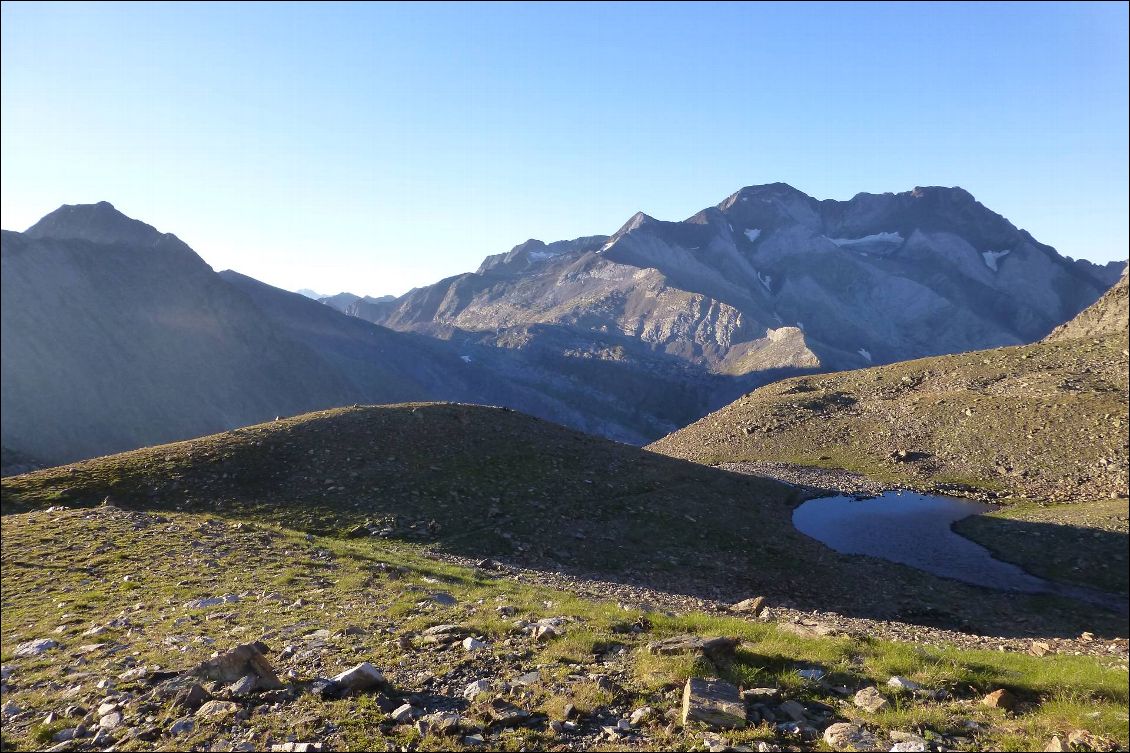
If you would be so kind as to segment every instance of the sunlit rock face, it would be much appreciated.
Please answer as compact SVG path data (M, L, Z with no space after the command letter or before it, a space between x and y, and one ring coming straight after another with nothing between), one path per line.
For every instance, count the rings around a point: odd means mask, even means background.
M783 368L845 369L924 356L1036 341L1095 301L1118 277L1123 265L1100 265L1068 259L985 207L961 188L920 187L903 193L860 194L848 201L818 201L786 184L747 187L682 222L665 222L638 212L610 237L596 236L549 244L531 240L485 261L476 273L457 276L376 305L356 304L348 312L394 328L450 337L452 332L517 347L538 347L537 338L510 338L503 333L516 328L568 329L573 338L612 334L628 337L632 346L659 352L714 374L743 375Z

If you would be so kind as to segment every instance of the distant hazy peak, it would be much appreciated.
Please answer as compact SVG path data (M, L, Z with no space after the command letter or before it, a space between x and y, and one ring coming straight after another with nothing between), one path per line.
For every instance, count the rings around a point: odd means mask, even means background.
M28 237L39 239L75 239L98 243L121 243L131 245L151 245L166 236L152 226L124 215L108 202L103 201L95 204L64 205L44 217L25 232Z
M538 239L531 238L523 243L517 245L511 249L511 253L522 251L534 251L543 249L547 246L544 242Z
M475 274L481 274L492 272L498 274L520 273L556 257L578 251L583 251L607 241L607 236L586 236L569 240L561 240L548 243L532 238L514 247L509 252L487 256Z
M729 196L722 203L732 202L743 197L795 196L807 199L811 197L787 183L781 182L745 186Z
M638 229L643 226L652 223L658 222L655 218L641 211L637 211L611 238L616 239L624 234Z
M916 186L913 190L909 192L911 197L916 198L925 198L941 196L954 201L965 201L972 202L976 201L975 197L970 193L964 189L958 186L949 187L941 186Z

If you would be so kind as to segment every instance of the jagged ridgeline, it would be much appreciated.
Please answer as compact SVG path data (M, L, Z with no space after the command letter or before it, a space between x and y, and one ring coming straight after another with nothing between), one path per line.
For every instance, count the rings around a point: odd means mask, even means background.
M352 313L392 328L444 335L453 331L498 344L517 340L530 349L549 331L614 333L708 371L736 376L772 369L843 369L980 348L1029 343L1040 338L1096 300L1117 279L1123 265L1069 260L985 207L960 188L927 187L896 194L860 194L848 201L816 200L786 184L747 187L682 222L664 222L639 212L611 237L597 236L550 244L530 239L507 254L488 258L476 273L456 276L384 303L354 303Z
M638 213L613 235L546 243L533 240L484 261L481 268L390 300L339 294L320 303L229 271L217 274L181 240L125 216L106 203L62 207L23 233L2 234L2 438L6 473L201 435L302 412L358 403L437 400L503 405L596 435L641 445L682 427L750 390L787 376L1037 340L1096 300L1116 279L1122 266L1068 260L956 188L921 188L898 194L861 194L847 202L818 201L784 184L749 187L682 222L663 222Z
M654 451L706 463L773 461L842 467L896 483L922 487L985 491L1001 496L1072 502L1126 496L1128 459L1128 389L1127 278L1125 272L1117 284L1093 305L1039 343L892 364L870 369L786 380L760 389L650 446Z

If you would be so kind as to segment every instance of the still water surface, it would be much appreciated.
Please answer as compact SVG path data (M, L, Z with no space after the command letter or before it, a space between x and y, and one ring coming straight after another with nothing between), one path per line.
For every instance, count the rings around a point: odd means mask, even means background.
M992 510L993 506L954 498L901 491L867 499L839 496L814 499L801 504L793 513L793 524L799 531L842 553L868 555L903 564L940 576L1002 591L1053 594L1080 600L1118 612L1126 612L1126 599L1096 590L1056 583L1033 576L1017 566L994 558L986 548L954 532L950 526L962 518Z

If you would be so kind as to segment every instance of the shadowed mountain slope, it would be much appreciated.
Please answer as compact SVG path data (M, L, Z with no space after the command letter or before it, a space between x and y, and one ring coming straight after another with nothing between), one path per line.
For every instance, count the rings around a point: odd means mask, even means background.
M759 593L802 609L828 609L850 614L926 620L1006 635L1029 629L1011 621L1016 613L1040 611L1043 628L1077 634L1083 619L1075 604L1048 597L1004 596L870 558L841 556L792 529L791 511L803 498L796 490L777 482L716 470L582 434L508 410L456 404L409 404L334 410L281 420L195 440L140 450L3 479L1 502L5 515L53 505L96 505L106 498L123 507L208 512L240 520L265 519L318 533L388 537L428 543L443 552L474 557L501 557L544 569L659 587L672 592L735 600ZM1117 619L1087 614L1084 622L1118 631Z
M182 241L124 216L105 203L59 209L24 233L2 232L2 430L4 447L53 463L231 428L270 417L350 401L349 384L301 345L290 340L239 293L226 284Z
M1069 322L1056 328L1046 339L1047 341L1064 340L1089 337L1093 338L1127 333L1130 322L1128 299L1128 270L1124 268L1122 275L1118 282L1095 303Z
M640 444L686 423L716 406L707 397L726 380L689 372L664 354L626 354L620 337L576 342L551 334L552 351L493 348L466 337L437 338L396 332L350 316L301 295L283 291L231 271L217 274L181 240L125 216L105 202L94 205L63 206L24 233L2 232L2 389L4 458L28 456L48 465L229 429L273 418L341 405L416 400L449 400L503 405L618 440ZM26 469L29 464L4 461L4 473ZM538 329L508 332L509 338L536 337Z

